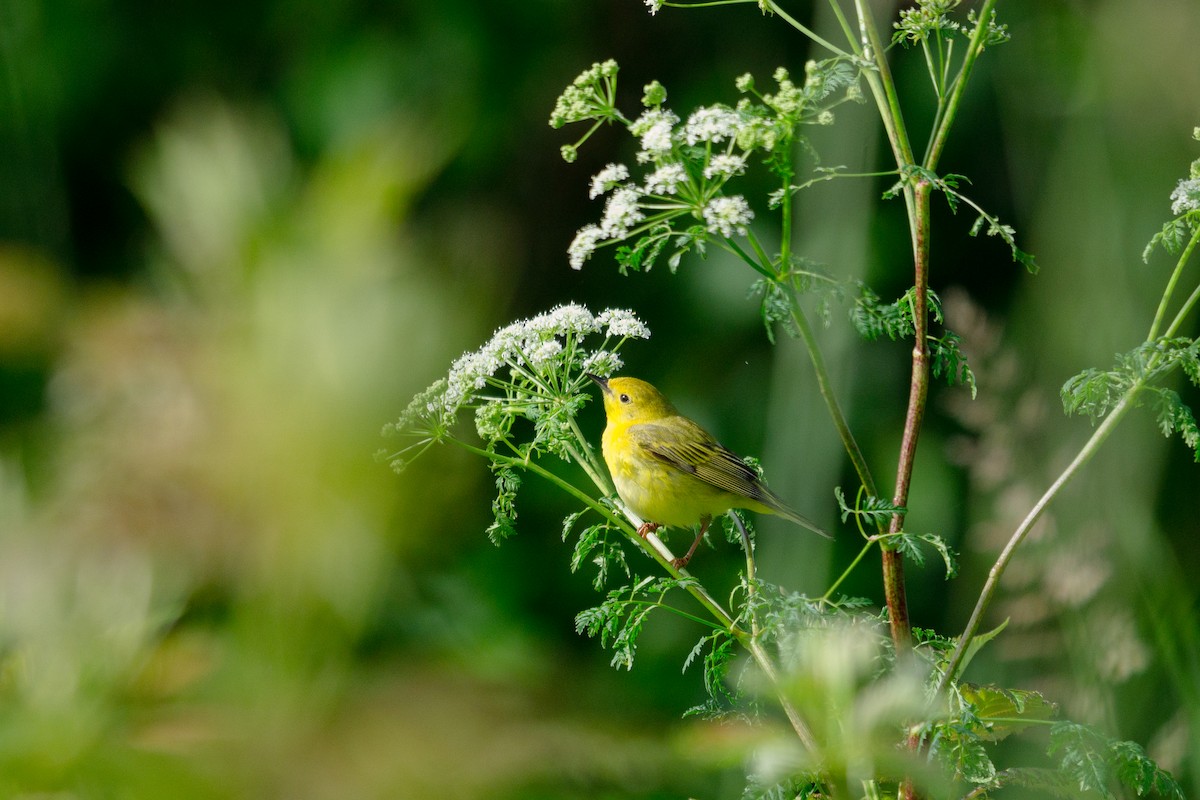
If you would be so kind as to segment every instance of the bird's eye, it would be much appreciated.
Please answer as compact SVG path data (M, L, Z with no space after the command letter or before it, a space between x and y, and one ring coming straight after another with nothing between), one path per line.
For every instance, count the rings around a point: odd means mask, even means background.
M618 397L622 403L629 403L631 399L628 394L622 394Z

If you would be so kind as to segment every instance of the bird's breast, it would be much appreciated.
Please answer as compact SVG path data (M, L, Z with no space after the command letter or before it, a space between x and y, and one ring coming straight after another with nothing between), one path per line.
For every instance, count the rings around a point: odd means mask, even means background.
M731 508L734 500L732 496L653 456L623 437L621 429L608 426L602 440L602 450L619 496L629 509L644 520L675 527L690 527L697 524L705 515L717 516Z

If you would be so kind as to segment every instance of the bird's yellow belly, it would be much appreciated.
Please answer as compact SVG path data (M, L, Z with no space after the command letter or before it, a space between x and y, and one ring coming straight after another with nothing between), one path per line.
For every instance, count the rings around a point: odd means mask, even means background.
M737 501L733 495L711 486L688 474L664 465L635 465L630 461L618 458L610 461L613 480L620 498L631 511L646 521L674 527L690 527L699 523L704 516L716 516L732 508Z

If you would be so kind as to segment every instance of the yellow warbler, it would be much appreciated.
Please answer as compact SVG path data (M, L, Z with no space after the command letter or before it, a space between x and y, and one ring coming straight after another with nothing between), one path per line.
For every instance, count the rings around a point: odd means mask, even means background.
M685 556L674 561L677 568L687 564L714 517L735 507L778 515L829 538L819 526L789 508L768 488L753 468L718 442L696 422L680 414L658 390L644 381L626 377L603 378L588 374L602 389L607 425L602 438L602 452L621 500L645 522L637 532L643 537L663 526L688 527L700 523L700 531Z

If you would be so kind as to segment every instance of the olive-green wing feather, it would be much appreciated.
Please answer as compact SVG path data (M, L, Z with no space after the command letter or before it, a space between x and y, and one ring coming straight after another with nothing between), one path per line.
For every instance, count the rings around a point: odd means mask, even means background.
M768 500L756 473L736 455L718 443L697 424L683 417L668 418L669 425L659 421L632 425L628 431L630 438L646 452L670 466L693 475L706 483L735 495L763 502Z
M814 523L791 509L763 483L758 474L737 455L720 444L696 423L684 417L674 417L667 420L631 425L627 432L630 441L661 462L694 476L708 484L741 498L757 501L784 517L829 538L829 534Z

